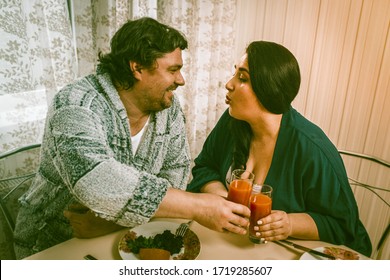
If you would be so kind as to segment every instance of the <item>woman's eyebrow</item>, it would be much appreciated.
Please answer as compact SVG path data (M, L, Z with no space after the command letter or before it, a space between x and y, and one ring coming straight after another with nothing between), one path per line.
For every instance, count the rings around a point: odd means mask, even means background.
M249 70L243 67L239 67L241 68L238 68L239 71L246 72L249 74Z
M239 67L238 70L239 71L243 72L247 72L249 75L249 70L243 67ZM234 68L237 69L237 65L234 65Z

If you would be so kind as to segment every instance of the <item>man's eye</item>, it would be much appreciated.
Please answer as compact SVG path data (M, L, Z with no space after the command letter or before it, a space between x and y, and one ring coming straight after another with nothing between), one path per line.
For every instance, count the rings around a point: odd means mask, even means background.
M169 72L173 74L178 73L176 72L180 72L181 68L171 68L173 69L169 69Z

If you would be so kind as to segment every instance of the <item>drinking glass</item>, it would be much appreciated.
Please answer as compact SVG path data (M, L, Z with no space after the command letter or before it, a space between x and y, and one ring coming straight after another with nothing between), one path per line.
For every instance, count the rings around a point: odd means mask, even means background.
M231 179L229 187L227 200L248 206L249 202L249 198L251 194L253 181L254 179L254 174L248 171L241 169L237 169L232 172Z
M257 244L264 243L261 238L256 236L256 232L253 227L257 225L258 220L270 214L272 206L272 194L273 188L267 184L260 185L254 184L252 190L252 194L251 192L250 198L249 207L251 211L250 221L249 234L249 238L252 242Z

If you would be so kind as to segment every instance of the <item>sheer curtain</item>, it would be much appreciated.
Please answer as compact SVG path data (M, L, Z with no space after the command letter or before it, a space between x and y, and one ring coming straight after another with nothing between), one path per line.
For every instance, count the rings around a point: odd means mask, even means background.
M0 43L0 152L13 147L35 142L40 142L47 106L54 94L62 87L77 78L95 71L98 51L108 52L110 38L121 25L129 19L145 16L153 17L182 31L189 40L189 49L184 52L185 66L183 70L187 85L179 89L178 94L187 117L188 131L192 155L196 156L200 150L206 136L226 107L224 103L225 90L224 85L231 74L231 66L234 62L231 55L234 50L234 24L236 0L216 0L212 1L190 0L186 1L176 0L159 1L155 0L90 0L86 1L62 0L26 0L19 2L9 2L1 4L0 21L0 34L3 39Z
M145 16L153 17L164 23L172 26L184 33L189 42L189 49L183 52L184 63L183 74L186 80L186 85L180 88L177 92L187 118L187 129L192 157L195 157L199 152L207 135L213 127L218 118L226 108L224 103L225 93L224 85L231 74L231 67L233 63L231 54L234 50L234 24L236 0L215 0L211 1L191 0L186 1L178 0L133 0L130 5L128 1L112 1L106 8L101 4L94 4L91 10L87 5L85 9L75 8L73 12L83 11L82 15L76 16L76 34L80 30L87 15L92 17L93 26L86 24L83 30L90 32L85 32L83 36L77 35L78 54L85 53L92 59L96 59L97 53L91 54L91 49L97 50L93 43L98 40L85 40L85 36L99 34L101 43L99 49L105 51L109 44L109 39L118 27L128 19L133 19ZM91 12L102 16L98 19L88 13ZM84 48L83 53L78 48ZM84 19L79 23L78 18Z
M231 55L234 50L234 24L236 0L215 0L211 1L193 0L182 1L178 0L132 0L24 0L20 1L1 1L0 6L0 90L0 153L12 148L41 141L47 108L54 94L62 87L80 77L94 72L97 62L98 51L108 52L110 39L117 29L127 20L144 16L153 17L182 31L189 41L189 49L183 52L185 64L183 73L187 84L177 92L187 118L187 125L191 151L193 158L198 154L207 135L219 117L226 108L224 84L231 75L231 67L234 62ZM12 258L12 243L0 229L0 259ZM8 164L0 163L0 179L17 171ZM22 163L21 169L28 169L35 159L29 158Z
M227 107L224 102L226 93L225 84L232 74L232 65L234 65L234 57L233 57L235 37L235 22L236 0L204 1L191 1L171 0L158 2L158 19L171 25L184 32L189 41L189 49L184 52L184 67L183 71L186 81L186 85L178 90L179 95L187 120L190 145L192 156L195 157L201 149L206 137L214 126L219 117Z
M73 51L72 33L70 26L66 1L52 1L32 0L30 1L2 1L0 16L0 32L2 40L0 42L0 152L10 148L34 142L40 142L47 105L47 98L55 93L58 89L75 78L75 59Z

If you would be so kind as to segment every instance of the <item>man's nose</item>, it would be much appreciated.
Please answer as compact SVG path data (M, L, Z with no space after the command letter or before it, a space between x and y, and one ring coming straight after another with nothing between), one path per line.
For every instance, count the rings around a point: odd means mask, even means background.
M184 77L183 77L181 72L179 71L178 75L176 76L175 83L180 86L186 85L185 84L185 82Z

